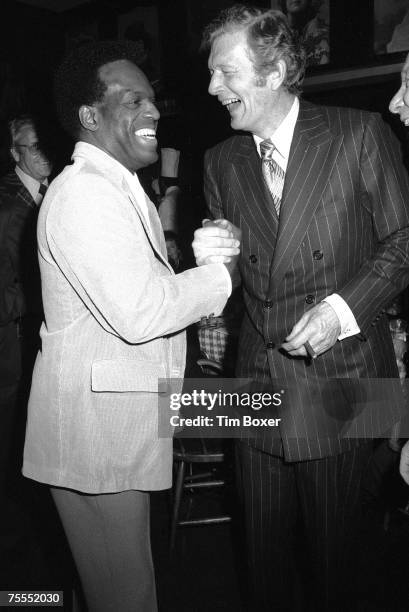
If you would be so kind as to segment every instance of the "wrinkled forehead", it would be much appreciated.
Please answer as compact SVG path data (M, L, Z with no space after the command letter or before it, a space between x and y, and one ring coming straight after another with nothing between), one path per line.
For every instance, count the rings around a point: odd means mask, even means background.
M15 136L16 143L20 144L22 143L27 144L31 144L37 141L37 135L34 128L33 124L24 124L18 131Z
M248 62L251 58L251 52L247 42L247 33L243 30L222 33L215 37L212 43L208 63L210 69L214 68L219 65L226 65L244 61Z
M153 90L147 78L140 68L127 59L110 62L100 67L99 72L99 77L106 85L108 90L113 91L125 90L136 91L144 94L148 97L153 97Z

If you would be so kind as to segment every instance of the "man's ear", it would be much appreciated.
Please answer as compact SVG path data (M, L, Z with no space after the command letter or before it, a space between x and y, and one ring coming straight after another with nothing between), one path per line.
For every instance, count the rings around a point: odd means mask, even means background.
M10 148L10 153L15 162L18 163L20 160L20 155L14 146Z
M82 105L79 109L78 114L80 122L82 126L85 130L92 131L96 131L98 128L98 113L97 109L93 106L86 105Z
M268 79L270 86L273 91L277 91L284 81L286 76L287 71L287 67L285 61L281 59L276 61L275 66L271 73L268 75Z

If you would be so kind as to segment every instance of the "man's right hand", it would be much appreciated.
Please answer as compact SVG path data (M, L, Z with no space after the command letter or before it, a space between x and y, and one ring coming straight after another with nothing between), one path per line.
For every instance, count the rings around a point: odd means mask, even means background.
M241 230L225 219L220 219L212 221L205 219L202 223L203 227L195 231L192 246L196 260L198 266L214 263L224 263L232 277L237 264L240 248Z

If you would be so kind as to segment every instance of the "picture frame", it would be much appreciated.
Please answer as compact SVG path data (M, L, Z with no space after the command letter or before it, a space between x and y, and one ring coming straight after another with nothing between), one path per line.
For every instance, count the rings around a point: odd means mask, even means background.
M374 51L375 55L387 55L409 51L409 2L406 0L374 0L374 14L373 18L374 34Z
M383 81L392 81L399 73L409 47L409 0L366 0L359 3L355 11L351 10L351 3L334 0L317 0L316 9L322 7L329 32L329 48L328 61L321 64L308 62L303 86L305 91L329 90L357 86ZM394 28L403 22L406 12L408 22L407 49L386 47L388 42L392 37ZM291 6L291 0L270 0L271 7L280 10ZM384 28L385 14L388 28Z
M99 25L97 21L93 19L87 19L89 20L74 21L66 28L65 35L65 50L69 52L72 48L91 42L96 42L99 38Z
M402 65L402 61L392 63L380 64L350 68L330 70L320 74L307 75L303 82L303 90L307 93L325 89L339 89L356 85L362 85L376 81L390 79L399 75Z
M331 13L330 8L330 0L306 0L302 3L297 0L271 0L271 8L282 11L287 17L290 27L296 32L303 43L306 53L306 62L307 68L314 68L327 65L331 62L331 49L330 45L331 41L330 17Z
M153 84L161 79L161 54L159 28L159 21L158 8L156 5L144 6L136 6L131 10L125 13L120 14L118 18L117 31L118 40L122 41L127 40L134 42L137 45L140 56L138 64L148 77Z

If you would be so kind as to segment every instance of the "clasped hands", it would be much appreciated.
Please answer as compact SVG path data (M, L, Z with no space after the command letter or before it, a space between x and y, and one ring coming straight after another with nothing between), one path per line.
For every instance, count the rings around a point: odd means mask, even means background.
M196 261L197 266L215 263L221 263L225 264L231 276L237 264L238 258L240 251L241 230L225 219L219 219L212 221L205 219L202 223L203 227L196 230L194 234L194 239L192 246Z

